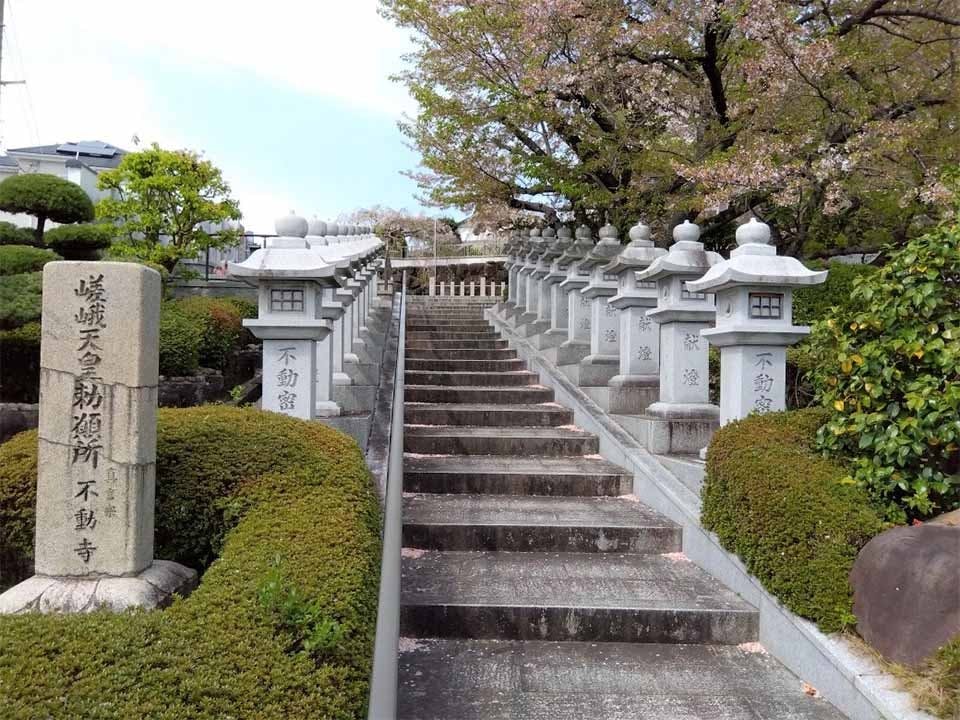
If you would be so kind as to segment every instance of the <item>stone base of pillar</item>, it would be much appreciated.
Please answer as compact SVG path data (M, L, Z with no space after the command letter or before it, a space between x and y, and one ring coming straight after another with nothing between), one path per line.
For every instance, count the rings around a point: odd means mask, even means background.
M553 330L548 330L537 335L531 339L532 344L538 349L542 350L559 346L566 339L568 335L566 330L559 331Z
M608 383L610 390L608 412L618 414L637 415L645 413L647 408L659 399L659 377L648 375L615 375Z
M360 362L359 357L355 353L351 352L346 352L343 356L343 364L355 364Z
M541 334L550 329L550 321L546 320L536 320L536 319L526 324L522 328L518 327L518 334L523 337L533 337Z
M330 401L319 401L315 403L314 410L314 416L319 418L334 417L341 415L341 408L336 402Z
M529 323L536 321L538 315L534 312L528 312L524 311L513 318L515 326L518 328Z
M619 373L619 356L613 355L594 354L587 356L580 361L579 386L606 386L612 378Z
M350 385L354 383L350 376L345 373L341 372L333 372L332 379L333 385Z
M173 600L174 595L187 596L198 586L198 576L196 571L171 561L154 560L152 564L136 576L122 577L56 577L36 575L16 585L0 595L0 614L17 614L27 612L56 613L86 613L101 609L119 612L132 608L154 609L168 606Z
M658 402L648 406L646 416L650 421L647 438L647 445L649 452L657 454L685 454L698 455L701 449L708 445L713 434L719 427L719 407L708 404L678 404Z
M585 342L568 340L560 344L557 350L556 365L560 366L565 365L578 364L591 353L589 343Z

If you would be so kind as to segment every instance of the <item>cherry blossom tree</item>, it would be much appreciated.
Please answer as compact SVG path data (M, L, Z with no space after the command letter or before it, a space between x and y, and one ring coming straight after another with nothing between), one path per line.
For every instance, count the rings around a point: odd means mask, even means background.
M413 174L429 203L466 207L484 205L597 222L607 217L621 226L643 216L665 240L667 227L683 218L699 220L711 245L722 248L732 238L731 222L750 211L772 224L783 253L825 255L873 248L886 241L908 239L940 216L948 202L940 177L945 167L960 161L958 65L960 30L956 0L645 0L380 0L383 13L412 32L416 46L410 67L399 75L420 105L419 114L400 123L426 170Z

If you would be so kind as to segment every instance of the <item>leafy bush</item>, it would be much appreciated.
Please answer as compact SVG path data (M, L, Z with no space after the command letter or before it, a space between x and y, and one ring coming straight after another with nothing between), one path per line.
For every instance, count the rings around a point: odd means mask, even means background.
M209 406L199 408L160 410L158 423L157 556L189 564L212 547L223 548L192 596L161 612L56 616L35 614L0 617L0 687L4 687L4 717L16 718L178 719L253 718L260 720L300 717L364 718L375 620L379 564L379 505L359 449L348 437L324 426L256 410ZM15 518L23 531L15 534L31 545L36 432L27 432L0 447L0 553L11 536L9 518ZM280 557L283 581L298 592L304 604L321 609L324 618L309 625L322 634L336 623L340 636L320 654L308 651L261 601L260 592ZM199 518L203 527L192 527L189 517Z
M200 366L222 370L225 368L229 355L239 347L242 330L242 316L234 303L225 299L202 296L193 296L173 302L179 312L195 321L202 328L202 337L199 353Z
M826 420L826 412L819 408L791 412L757 415L723 426L715 435L709 447L703 496L702 525L717 534L723 546L743 559L748 569L767 589L796 614L812 620L827 632L854 625L852 594L848 576L860 548L885 527L860 488L839 483L846 471L835 463L818 455L813 447L816 430Z
M59 223L91 222L94 217L94 206L84 190L73 182L48 174L37 173L13 175L0 182L0 210L12 213L24 213L32 215L38 219L34 235L36 245L42 244L45 222L49 219Z
M0 329L12 329L40 319L42 306L42 272L32 272L13 275L0 275Z
M35 241L34 233L31 229L18 227L12 223L4 221L0 221L0 246L5 245L34 245Z
M68 260L95 260L100 258L100 251L110 247L116 233L116 228L108 224L79 224L75 225L63 225L52 229L45 234L44 239L46 244Z
M812 376L820 402L833 412L818 434L819 448L851 462L854 470L850 479L884 504L889 518L899 521L960 507L960 483L950 475L957 472L960 449L960 225L945 225L892 253L881 271L855 281L848 309L815 326L811 343L816 365Z
M159 370L161 375L172 376L186 376L196 374L200 366L200 350L203 339L203 327L194 319L183 313L175 303L167 302L161 305L159 332Z
M38 402L39 396L40 349L41 335L40 323L32 322L13 330L0 330L0 368L16 369L0 372L0 402L10 402L33 403Z
M52 251L25 245L1 245L0 250L0 276L6 276L39 271L48 262L62 259L59 255Z
M793 316L795 324L808 325L819 320L825 320L832 316L831 309L835 306L841 308L841 312L847 312L852 304L851 294L856 278L872 276L878 269L872 266L834 262L829 264L811 263L811 267L817 269L826 269L829 273L825 282L821 285L796 289L793 294Z

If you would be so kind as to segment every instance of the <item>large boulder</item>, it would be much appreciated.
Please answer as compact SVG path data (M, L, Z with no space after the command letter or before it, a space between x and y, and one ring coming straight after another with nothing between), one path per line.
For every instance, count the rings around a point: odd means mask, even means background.
M899 527L881 533L864 546L856 560L850 576L854 592L854 612L857 618L857 628L862 637L888 660L916 667L938 649L960 633L960 526L941 523L929 523L923 525Z

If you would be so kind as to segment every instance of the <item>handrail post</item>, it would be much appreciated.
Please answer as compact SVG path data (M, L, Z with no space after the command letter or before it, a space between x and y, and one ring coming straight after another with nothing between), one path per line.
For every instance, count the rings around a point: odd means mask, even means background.
M387 479L384 508L384 526L380 583L368 720L392 720L396 719L400 620L401 561L402 518L404 384L407 269L402 272L397 353L392 410Z

